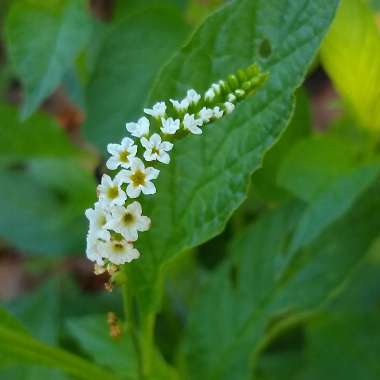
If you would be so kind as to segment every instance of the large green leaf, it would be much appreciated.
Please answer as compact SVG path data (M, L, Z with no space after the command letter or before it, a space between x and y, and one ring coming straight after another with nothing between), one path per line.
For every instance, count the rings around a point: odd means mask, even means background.
M362 125L379 133L380 127L380 98L379 94L380 82L380 32L375 22L375 18L366 1L362 0L342 0L335 20L329 33L322 46L321 53L322 62L329 75L338 90L352 107Z
M72 253L84 248L84 238L87 226L83 213L85 208L91 205L95 197L95 181L92 175L85 167L90 165L93 160L90 155L80 151L70 143L63 130L49 118L38 115L34 116L25 123L20 123L15 109L1 106L0 113L3 122L0 127L0 207L2 211L0 215L0 236L7 241L28 253L40 253L47 254Z
M190 320L183 349L186 372L189 379L206 378L211 380L222 379L248 379L251 370L248 365L251 355L256 354L276 331L289 324L306 317L330 300L348 279L353 270L365 255L374 239L378 236L380 228L380 219L373 216L373 211L380 207L379 183L377 181L368 191L362 190L362 195L353 208L342 218L330 220L330 227L320 231L322 235L306 242L294 255L290 242L295 230L303 223L303 206L291 204L270 214L247 230L231 247L232 258L217 271L203 291L193 310ZM355 225L355 234L351 232Z
M202 136L190 136L178 142L173 151L171 165L162 169L158 183L158 193L145 203L146 213L152 218L152 228L145 236L141 245L142 258L129 266L136 290L141 292L137 298L147 309L157 306L151 304L158 299L152 292L162 264L184 250L199 244L220 233L231 214L244 200L251 173L259 167L265 153L279 138L287 124L292 112L294 91L301 83L309 65L334 14L336 2L326 1L261 1L242 0L232 2L208 18L196 32L188 44L172 59L159 76L151 97L152 101L174 97L182 97L189 87L203 92L211 83L257 61L269 74L269 79L256 96L242 103L235 112L209 127Z
M111 27L98 52L98 58L89 84L86 90L87 96L87 121L84 127L86 137L104 151L107 142L118 141L126 133L125 122L137 118L141 112L153 79L160 67L172 54L184 37L187 29L180 13L173 8L153 8L122 19Z
M6 21L6 37L9 54L16 71L24 86L26 97L21 114L26 117L32 113L47 96L51 94L60 83L64 75L87 40L91 29L91 25L84 0L56 0L47 2L43 0L21 0L13 3Z
M110 338L106 315L102 315L92 316L94 315L68 320L67 325L70 333L79 343L84 352L90 355L94 361L108 367L125 378L130 379L136 379L138 376L137 357L130 337L125 331L121 337L115 338Z

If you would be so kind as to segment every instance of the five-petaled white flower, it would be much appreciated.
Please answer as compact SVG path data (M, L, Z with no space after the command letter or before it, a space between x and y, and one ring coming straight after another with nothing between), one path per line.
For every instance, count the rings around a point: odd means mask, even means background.
M87 235L86 254L87 258L92 261L97 263L98 265L102 265L104 264L102 247L105 241L107 241L111 238L109 232L108 235L106 239L102 240L92 231L90 230Z
M93 236L104 240L108 239L109 233L105 227L109 214L103 204L99 202L96 202L93 209L91 207L84 212L86 216L89 221L89 230Z
M151 136L149 140L144 137L141 140L142 146L146 149L144 153L144 159L147 161L152 161L157 160L163 163L168 164L170 161L170 157L168 153L173 147L172 143L166 141L162 141L159 134L156 133Z
M225 109L227 114L229 114L233 112L235 108L235 105L233 103L229 102L225 102L224 105Z
M187 97L180 101L180 102L176 100L170 99L170 101L177 112L182 113L186 112L190 104L188 98L187 100Z
M201 95L200 95L193 89L191 89L187 91L187 94L186 99L188 100L189 104L193 104L196 105L199 101L201 99Z
M127 199L127 195L125 193L121 188L122 182L116 177L112 180L109 175L104 174L102 177L101 183L97 188L99 196L99 200L104 206L123 205Z
M127 195L131 198L137 198L142 191L145 194L152 194L156 193L156 186L150 181L157 178L159 174L159 170L152 167L145 168L143 161L136 157L131 160L131 166L129 170L124 169L120 171L116 177L122 182L128 184L126 191Z
M108 259L112 264L119 265L131 262L132 260L137 259L140 255L137 249L135 249L131 243L129 243L124 239L119 240L115 239L110 239L112 240L107 241L102 244L102 248L104 257Z
M203 107L199 112L200 119L205 123L207 123L213 118L214 114L213 109L207 108L208 107Z
M121 142L121 144L108 144L107 147L108 152L112 155L107 161L106 164L107 168L111 170L115 170L120 166L126 169L130 167L130 159L136 155L137 151L137 147L132 139L125 137Z
M149 229L151 222L150 218L142 215L142 209L140 203L135 201L126 207L120 206L115 206L112 210L112 217L106 227L120 234L129 242L138 240L138 232L146 231Z
M178 130L180 127L180 120L178 119L169 118L167 119L162 118L161 120L162 124L161 131L165 134L175 134Z
M152 109L145 108L144 111L147 115L150 115L158 119L165 116L166 108L167 108L165 102L159 102L155 104Z
M223 110L219 109L221 108L217 106L213 108L213 112L214 116L216 119L220 119L223 115L224 114Z
M146 117L142 117L137 121L137 123L134 122L130 123L126 123L126 129L130 132L132 136L139 138L148 134L149 132L149 128L150 124L148 119Z
M189 130L191 133L196 134L202 134L202 129L200 128L199 127L203 125L203 121L200 119L195 119L194 115L192 114L187 114L184 116L183 123L184 129Z

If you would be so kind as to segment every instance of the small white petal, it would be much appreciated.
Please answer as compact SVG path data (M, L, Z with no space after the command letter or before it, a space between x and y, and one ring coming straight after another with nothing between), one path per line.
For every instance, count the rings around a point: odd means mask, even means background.
M131 198L136 198L141 194L141 190L140 186L135 186L131 183L127 186L126 191L127 195Z
M147 167L149 168L146 168L146 178L149 180L158 178L159 174L160 171L157 169L151 167Z
M147 195L151 195L156 193L156 188L154 184L152 182L148 181L141 188L142 192Z
M157 160L165 164L169 164L170 162L170 158L169 154L164 151L163 151L157 156Z

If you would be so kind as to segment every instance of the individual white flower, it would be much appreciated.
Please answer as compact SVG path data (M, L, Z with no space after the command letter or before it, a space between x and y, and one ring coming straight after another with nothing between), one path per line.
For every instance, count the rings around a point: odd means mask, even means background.
M155 118L159 118L158 119L165 116L166 108L167 108L165 102L159 102L155 104L152 109L146 108L145 107L144 112L148 115L150 115Z
M154 168L150 167L145 168L143 161L135 156L131 163L131 168L128 170L123 169L118 173L117 178L124 183L128 184L126 191L128 196L131 198L137 198L142 191L145 194L152 194L156 193L156 186L150 181L157 178L159 174L159 170Z
M102 266L104 263L103 259L104 259L102 247L103 247L104 242L109 240L110 238L110 234L108 233L107 239L102 240L97 237L95 233L94 233L90 230L88 234L87 233L86 255L88 259Z
M221 90L221 88L220 84L219 84L213 83L215 84L212 84L211 88L214 90L215 94L219 94Z
M201 95L200 95L193 89L191 89L187 91L187 95L186 97L189 103L189 104L193 104L196 105L199 101L201 99Z
M142 209L140 203L135 201L126 207L121 206L117 206L112 209L112 217L108 223L107 228L119 233L128 241L136 241L138 238L138 232L146 231L150 228L151 220L146 216L142 216Z
M224 114L223 110L222 110L217 106L213 108L213 112L214 116L216 119L220 119L223 115Z
M208 107L203 107L199 112L200 119L205 123L207 123L213 118L214 114L213 109L207 108Z
M108 144L107 147L108 152L112 155L107 161L106 164L107 168L111 170L115 170L120 166L126 169L130 167L130 159L136 155L137 151L137 147L132 139L125 137L121 142L121 144Z
M173 118L170 118L166 119L162 118L161 120L162 124L161 131L165 134L175 134L178 130L180 127L180 120L178 119L173 120Z
M234 103L237 99L235 95L231 93L229 94L228 95L228 99L227 97L228 102Z
M168 164L170 161L170 157L168 153L173 147L172 143L166 141L162 141L159 134L156 133L151 136L149 140L144 137L141 140L142 146L146 149L144 153L144 159L147 161L152 161L157 160L163 163Z
M104 205L110 205L108 206L119 205L123 205L127 197L125 193L121 188L122 183L116 176L113 181L108 175L104 174L102 177L101 184L97 187L100 202Z
M233 103L229 102L225 102L224 105L225 109L227 114L229 114L233 112L235 108L235 105Z
M186 98L180 101L180 102L176 100L170 99L170 101L176 110L177 112L181 113L186 112L190 104L188 99Z
M105 227L109 213L107 209L102 206L104 205L99 202L96 202L93 209L91 207L85 211L85 215L89 221L89 230L93 236L103 239L108 239L109 233Z
M212 101L215 97L215 93L213 89L211 88L206 91L205 96L206 101Z
M142 117L136 122L138 123L132 122L126 123L126 129L135 137L140 138L145 135L149 134L149 128L150 124L148 119L146 117Z
M112 264L119 265L131 262L132 260L137 259L140 255L139 251L133 247L134 246L123 239L121 240L112 239L102 244L102 249L104 253L104 257L108 259Z
M194 134L202 134L202 129L198 127L203 125L203 121L200 119L195 119L194 115L192 114L187 114L184 116L183 123L184 129L188 130L189 131Z

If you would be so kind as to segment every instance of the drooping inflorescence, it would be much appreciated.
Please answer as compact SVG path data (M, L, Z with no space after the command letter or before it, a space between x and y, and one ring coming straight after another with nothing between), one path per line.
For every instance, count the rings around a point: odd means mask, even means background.
M119 265L127 263L139 257L140 253L134 246L140 233L149 230L151 223L150 217L142 215L142 206L136 199L142 195L151 195L156 193L155 181L159 175L158 164L170 164L170 154L177 139L187 134L201 135L205 126L234 111L237 104L248 96L254 94L257 89L267 78L267 74L263 73L257 65L253 64L247 68L239 70L228 78L213 84L202 96L192 89L188 90L185 98L181 100L160 101L151 108L144 109L145 115L135 122L127 122L126 126L129 136L123 138L120 144L108 144L107 149L110 155L105 165L113 175L104 174L98 187L98 200L92 209L85 210L89 223L86 254L88 258L95 263L95 273L102 273L107 270L111 273L115 271Z

